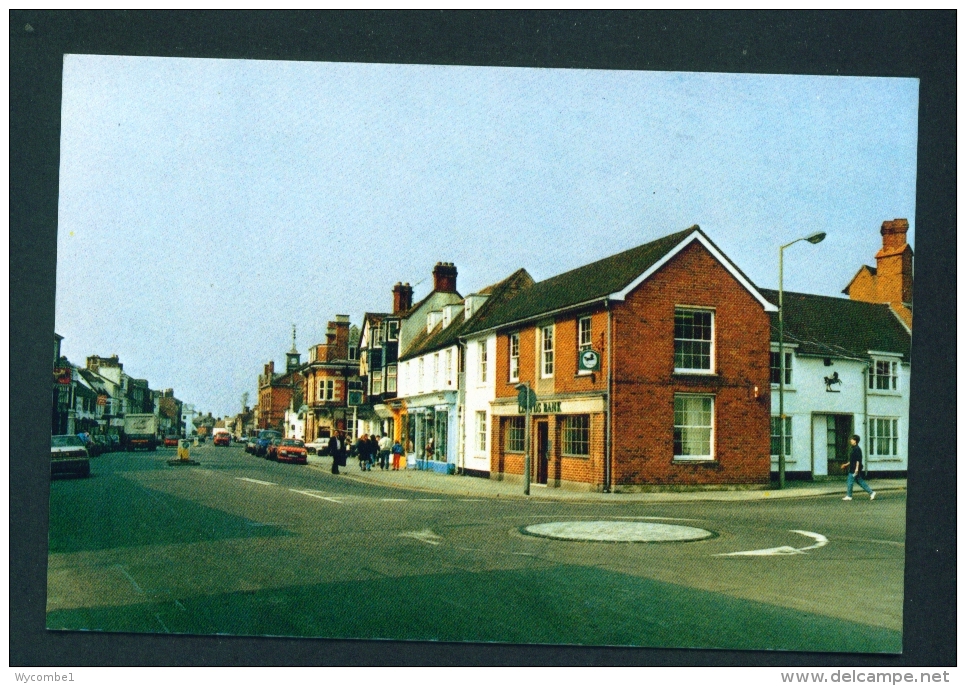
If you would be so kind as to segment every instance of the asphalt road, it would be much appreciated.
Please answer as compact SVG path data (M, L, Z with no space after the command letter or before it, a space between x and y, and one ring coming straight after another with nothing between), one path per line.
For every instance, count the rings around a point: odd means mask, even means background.
M840 496L739 502L617 503L454 497L360 483L317 467L276 464L245 454L239 445L221 449L210 445L191 449L200 467L167 466L175 451L109 454L92 459L92 479L54 481L51 490L47 623L49 629L132 632L603 645L884 653L901 652L905 495L897 492L845 504ZM563 542L524 534L523 527L537 523L592 520L661 522L704 528L715 535L700 541L669 543Z

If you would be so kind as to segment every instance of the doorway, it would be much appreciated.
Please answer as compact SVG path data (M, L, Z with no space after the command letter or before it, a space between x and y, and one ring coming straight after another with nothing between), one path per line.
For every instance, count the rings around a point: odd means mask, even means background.
M853 432L853 415L826 415L826 447L827 475L836 475L842 473L841 464L848 461L850 445L849 440Z
M536 461L536 483L543 485L547 485L548 479L549 447L548 432L548 422L537 422L537 437L536 446L537 450Z

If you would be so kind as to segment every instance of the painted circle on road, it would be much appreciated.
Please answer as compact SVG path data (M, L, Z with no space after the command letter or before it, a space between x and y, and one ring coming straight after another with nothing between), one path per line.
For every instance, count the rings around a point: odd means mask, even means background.
M700 540L715 536L712 532L694 527L648 522L604 521L572 521L531 525L523 528L524 533L553 539L575 541L626 542L682 542Z

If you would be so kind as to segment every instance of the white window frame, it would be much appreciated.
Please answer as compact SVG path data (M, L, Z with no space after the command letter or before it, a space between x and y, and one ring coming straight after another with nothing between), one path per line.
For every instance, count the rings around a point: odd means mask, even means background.
M422 392L425 387L425 359L422 357L420 357L417 364L418 368L418 374L417 378L418 382L418 386L417 391Z
M895 417L870 416L868 420L867 453L869 458L899 458L899 419ZM886 441L889 452L879 452L878 448L882 445L880 441Z
M478 362L479 360L478 370L479 374L478 379L481 384L487 383L488 373L488 357L487 340L478 341Z
M899 360L893 358L881 357L873 357L868 372L868 387L870 392L877 393L894 393L899 391L899 377L900 365ZM879 373L881 366L886 366L889 372L885 374ZM880 387L881 380L884 380L885 388Z
M790 457L792 450L792 417L786 415L785 420L785 454L786 458ZM773 458L778 458L779 454L771 450L771 445L780 440L779 434L775 430L781 427L776 423L779 419L778 415L771 415L770 453Z
M686 338L678 338L675 330L674 335L674 372L690 374L715 374L715 310L704 307L676 306L674 316L674 326L676 330L678 316L682 314L708 314L711 318L711 334L710 339ZM708 345L708 367L678 367L678 341L685 343L689 342Z
M476 422L477 436L476 447L479 452L486 452L487 440L487 411L476 411Z
M394 341L398 340L399 325L398 321L393 320L386 323L387 330L386 333L386 340L390 341Z
M540 375L541 378L553 378L554 374L554 324L539 327Z
M578 350L584 350L592 348L592 318L589 316L578 318Z
M318 380L318 400L322 402L329 401L334 401L335 397L335 380L330 378L323 378Z
M784 385L787 391L793 384L794 376L793 370L794 366L793 361L795 356L793 351L786 346L784 352L786 358L785 371L785 381ZM769 375L771 380L773 370L779 370L780 368L772 365L772 356L775 356L775 359L780 362L779 353L776 347L770 351ZM778 381L771 381L771 386L776 387L780 385ZM780 376L780 370L775 375L776 378Z
M451 385L453 377L453 348L448 348L445 352L445 358L444 371L447 385Z
M386 392L396 392L397 374L397 366L393 364L386 367L385 382L385 386Z
M509 381L514 382L519 382L519 344L520 340L519 333L512 333L508 335L509 357Z
M432 389L439 389L441 386L439 374L440 372L440 363L439 354L437 351L433 356L433 382Z
M674 440L673 455L673 461L715 461L715 396L706 394L688 394L680 393L674 395L674 415L673 426L675 436ZM678 424L678 399L683 400L710 400L710 419L708 425L696 425ZM678 441L677 436L679 430L684 431L690 429L708 431L708 454L689 454L682 451L679 453L677 446ZM683 435L681 442L683 447L685 441Z

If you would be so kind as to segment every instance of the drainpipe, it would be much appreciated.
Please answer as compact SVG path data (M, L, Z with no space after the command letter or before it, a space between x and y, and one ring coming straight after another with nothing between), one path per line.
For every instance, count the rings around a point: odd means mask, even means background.
M864 471L867 474L869 470L869 458L871 451L871 447L868 442L869 431L868 430L868 392L872 361L870 361L865 364L863 371L863 430L861 435L862 441L866 446L865 450Z
M609 300L605 300L608 326L607 337L607 352L608 356L607 369L607 393L606 416L606 428L605 432L606 438L604 468L604 493L611 492L613 450L612 431L612 408L613 370L612 323L613 315Z

